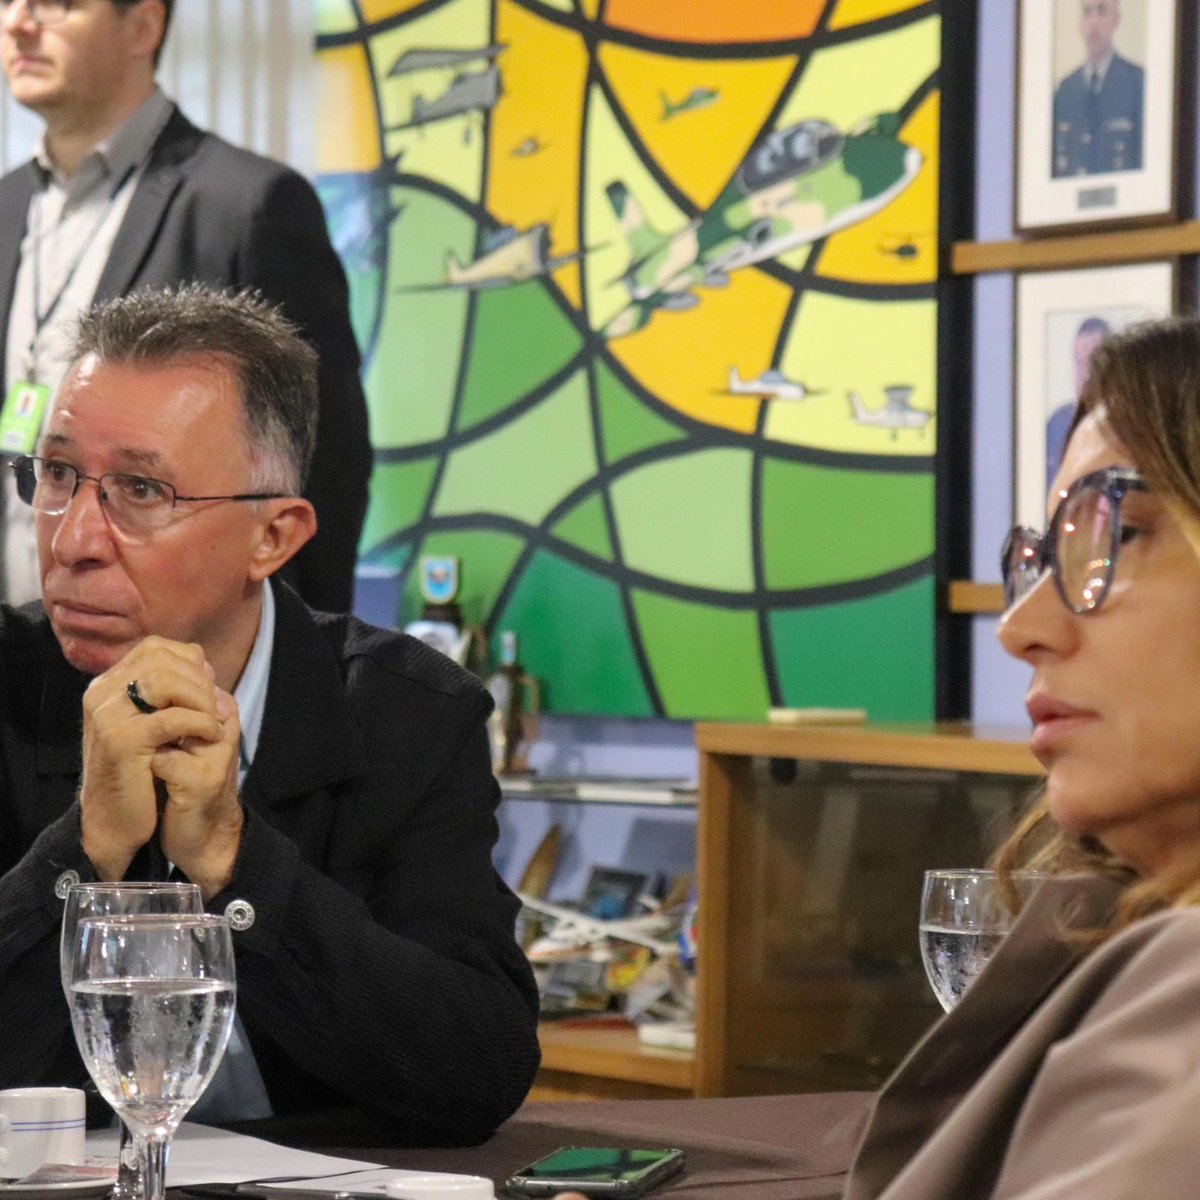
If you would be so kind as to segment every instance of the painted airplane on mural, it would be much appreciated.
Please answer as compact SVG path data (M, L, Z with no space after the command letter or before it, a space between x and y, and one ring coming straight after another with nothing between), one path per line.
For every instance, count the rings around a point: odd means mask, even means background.
M483 290L511 286L546 274L580 258L583 252L552 257L550 227L545 223L538 223L522 231L507 225L485 236L482 255L467 263L461 263L452 250L446 254L446 279L434 283L414 285L396 290L407 291L422 291L448 289Z
M730 367L728 375L728 384L724 394L739 396L754 396L762 398L795 401L802 401L810 396L824 394L823 390L811 388L801 381L792 379L777 369L768 369L755 378L742 378L736 367Z
M898 140L899 117L883 113L846 135L824 120L810 119L772 132L753 146L711 208L673 235L654 231L630 189L620 180L610 183L605 190L629 247L630 261L620 279L628 289L631 303L608 322L602 332L608 338L622 337L643 328L658 310L687 311L701 302L694 288L727 286L731 271L778 256L864 220L888 205L913 182L924 160L919 150Z
M853 420L859 424L890 430L894 440L901 430L923 430L933 417L933 412L912 406L911 399L914 388L909 385L894 385L883 388L886 398L883 406L873 409L868 408L857 391L851 390L848 394Z

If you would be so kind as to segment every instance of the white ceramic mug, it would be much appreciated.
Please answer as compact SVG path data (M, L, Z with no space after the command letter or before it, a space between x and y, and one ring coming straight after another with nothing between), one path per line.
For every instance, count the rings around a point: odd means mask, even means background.
M81 1164L85 1157L85 1098L82 1089L63 1087L30 1087L0 1090L0 1178L16 1179L29 1175L46 1163Z

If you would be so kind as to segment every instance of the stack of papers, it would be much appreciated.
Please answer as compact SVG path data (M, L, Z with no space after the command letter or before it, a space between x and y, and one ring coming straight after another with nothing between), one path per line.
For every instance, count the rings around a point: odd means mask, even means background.
M319 1177L338 1176L338 1184L328 1190L347 1190L346 1173L368 1169L392 1177L399 1173L375 1163L343 1158L280 1146L264 1140L201 1125L184 1122L172 1140L166 1179L168 1189L203 1183L235 1183L253 1180L286 1178L320 1182ZM117 1131L113 1129L94 1131L88 1134L86 1150L89 1161L108 1160L115 1164L117 1152ZM289 1190L297 1185L289 1182Z

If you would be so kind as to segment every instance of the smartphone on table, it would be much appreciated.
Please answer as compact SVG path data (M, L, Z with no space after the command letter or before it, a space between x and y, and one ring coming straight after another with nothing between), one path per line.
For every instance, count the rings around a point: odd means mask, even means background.
M684 1168L684 1155L680 1149L628 1149L604 1147L561 1147L550 1154L522 1168L507 1179L505 1187L511 1195L525 1197L548 1197L564 1191L573 1191L598 1200L629 1200L642 1196Z

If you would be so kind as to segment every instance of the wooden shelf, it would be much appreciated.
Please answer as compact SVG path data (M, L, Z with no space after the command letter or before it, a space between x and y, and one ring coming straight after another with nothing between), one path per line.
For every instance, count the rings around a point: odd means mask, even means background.
M697 876L701 898L698 934L696 1092L700 1097L876 1087L938 1014L915 959L916 917L922 869L951 862L982 862L1027 803L1031 781L1044 773L1028 746L1028 730L953 723L780 726L765 724L700 723L696 727L701 799L698 811ZM763 758L849 766L850 772L821 772L789 784L772 779ZM855 773L854 766L894 770Z
M799 759L868 765L950 770L1038 777L1045 771L1029 749L1027 729L990 729L956 721L920 724L869 724L858 726L777 726L754 724L699 723L696 727L696 744L701 753Z
M967 580L954 580L949 583L947 598L947 607L949 612L957 614L998 614L1004 611L1004 602L1003 585L998 583L983 583Z
M836 876L872 856L843 858L832 838L817 838L817 850L798 833L809 826L788 824L787 812L823 809L822 828L845 809L861 827L858 844L869 848L876 837L874 874L886 874L882 887L895 887L894 846L877 841L883 829L905 828L914 792L903 780L866 781L861 785L875 796L862 804L842 782L823 799L810 788L781 792L769 806L759 805L760 757L995 776L982 782L956 779L945 803L961 805L972 792L1008 819L1023 805L1028 780L1044 773L1028 747L1028 730L949 723L802 726L702 722L695 727L701 759L697 838L697 876L700 894L696 1053L643 1046L632 1027L608 1022L544 1022L538 1027L543 1063L531 1096L540 1101L735 1095L796 1088L811 1078L814 1087L875 1087L878 1081L861 1078L879 1055L841 1064L822 1049L858 1023L846 1015L864 1000L893 1005L885 1034L870 1043L897 1060L934 1010L922 977L912 989L902 973L882 983L854 969L830 973L824 956L779 933L822 918L823 911L788 908L798 872L818 863L813 879ZM924 837L916 828L906 854L918 883L922 867L952 853L948 827L961 845L976 838L974 819L946 824L944 808ZM766 969L784 950L787 963L807 958L812 978L801 980ZM810 1047L808 1075L780 1066L798 1040ZM792 832L778 838L770 833L777 818ZM768 896L776 896L777 911L762 907ZM929 796L923 793L918 806L932 812ZM888 804L892 788L899 789L900 804ZM829 894L850 887L848 874ZM780 887L762 886L773 877Z
M695 1073L693 1055L687 1051L644 1046L632 1027L594 1026L543 1022L539 1027L543 1070L644 1084L692 1093Z
M1123 228L1112 232L1090 233L1002 242L959 242L952 247L951 270L955 275L971 275L981 273L1083 267L1200 254L1200 220L1147 228Z

